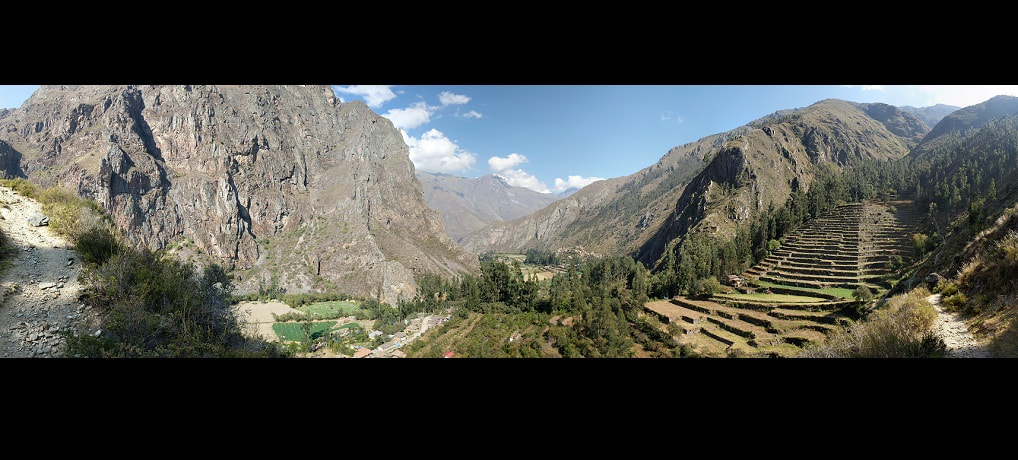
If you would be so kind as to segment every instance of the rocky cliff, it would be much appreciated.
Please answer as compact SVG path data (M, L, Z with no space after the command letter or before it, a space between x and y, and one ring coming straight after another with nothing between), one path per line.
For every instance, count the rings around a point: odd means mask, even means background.
M416 292L415 274L427 271L449 275L478 269L476 258L461 251L446 235L439 215L427 207L405 144L393 125L360 102L340 103L328 86L186 86L74 86L42 87L20 107L0 119L0 149L9 148L19 159L21 172L41 184L59 184L100 202L134 241L152 248L170 248L235 267L241 293L275 282L292 293L331 286L353 294L374 296L380 290L383 300L391 302Z

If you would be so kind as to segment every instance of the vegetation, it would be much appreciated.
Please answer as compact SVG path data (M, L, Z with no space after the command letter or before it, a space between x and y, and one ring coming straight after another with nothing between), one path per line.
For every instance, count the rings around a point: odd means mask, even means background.
M523 263L535 265L558 265L561 261L554 251L546 251L538 249L529 249L526 253L526 259Z
M946 344L934 331L937 314L936 310L926 299L930 292L924 288L918 288L908 293L891 298L883 308L877 310L865 321L857 322L849 327L834 333L822 344L810 346L802 352L801 356L819 358L906 358L941 357L946 350Z
M482 262L481 276L465 276L456 283L436 280L421 284L421 293L414 301L401 304L398 310L402 315L435 308L443 304L439 299L445 299L467 315L456 314L451 321L410 350L417 356L431 356L450 347L460 356L555 356L578 357L632 357L636 343L655 355L680 356L683 352L674 339L641 316L642 305L649 300L650 274L644 266L628 257L605 257L591 260L557 275L547 282L525 279L518 263L511 264L489 259ZM570 323L549 321L554 316L571 318Z
M146 249L137 249L126 242L98 204L57 187L42 189L23 179L4 180L3 184L40 202L52 228L72 241L83 265L80 279L84 289L84 301L99 313L98 334L87 331L67 331L67 356L101 357L267 357L284 355L274 345L245 338L241 333L238 321L230 307L232 284L224 269L213 264L200 270L193 266Z
M330 330L335 326L336 322L332 321L317 322L305 321L306 322L288 323L274 323L271 328L282 341L291 341L308 342L323 337L326 332Z
M85 302L100 312L100 335L71 333L68 338L67 354L91 357L251 357L279 356L279 352L269 344L244 338L229 302L232 283L220 266L212 265L197 273L193 266L146 249L135 249L125 246L102 263L85 265L81 277L87 295Z
M858 301L863 302L867 302L873 299L873 292L867 287L863 285L859 285L853 292L853 297Z

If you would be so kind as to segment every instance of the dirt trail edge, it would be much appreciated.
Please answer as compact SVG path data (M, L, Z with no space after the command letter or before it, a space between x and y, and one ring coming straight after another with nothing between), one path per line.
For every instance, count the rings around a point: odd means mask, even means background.
M926 299L934 305L939 314L935 326L947 345L946 358L987 358L991 357L990 353L983 347L979 345L975 338L969 331L964 321L960 319L958 314L945 311L942 306L941 294L933 294Z
M0 185L0 230L18 247L12 265L0 275L0 357L60 357L63 352L63 338L60 333L90 314L89 310L78 301L81 287L78 281L79 262L70 242L47 226L35 227L28 222L30 216L42 213L41 204Z

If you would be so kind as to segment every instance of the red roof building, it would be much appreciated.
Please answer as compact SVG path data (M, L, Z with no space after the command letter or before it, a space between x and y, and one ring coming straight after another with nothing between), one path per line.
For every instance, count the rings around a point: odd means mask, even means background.
M450 358L454 357L455 353L451 351L449 351L442 354L443 358Z

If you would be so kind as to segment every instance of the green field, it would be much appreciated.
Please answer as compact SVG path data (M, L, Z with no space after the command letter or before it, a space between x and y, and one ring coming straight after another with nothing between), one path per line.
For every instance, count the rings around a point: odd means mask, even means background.
M823 289L800 287L782 285L760 280L754 280L762 287L773 287L793 289L801 291L813 292L827 294L837 296L846 299L853 299L853 292L851 289L841 288L829 288Z
M334 319L346 316L354 315L361 311L359 307L356 303L349 301L329 301L325 302L318 302L296 309L317 319Z
M780 294L769 294L763 293L745 294L737 293L735 294L718 294L714 296L725 299L751 301L768 302L795 303L808 303L827 302L828 300L814 297Z
M305 337L301 322L292 322L290 323L274 323L272 326L273 331L281 341L304 341ZM331 329L337 323L334 321L325 321L321 322L313 322L311 330L311 339L315 339L321 337L323 333Z

